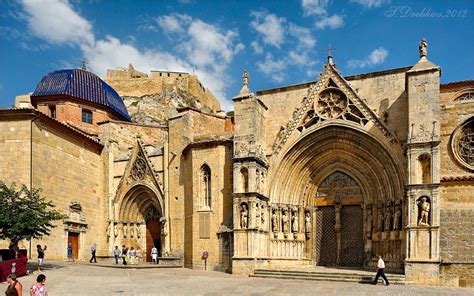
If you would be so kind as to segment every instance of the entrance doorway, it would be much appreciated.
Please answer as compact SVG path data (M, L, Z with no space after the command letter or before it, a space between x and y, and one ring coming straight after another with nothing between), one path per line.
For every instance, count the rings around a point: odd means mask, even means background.
M161 225L159 219L151 219L146 222L146 253L146 260L147 262L151 262L151 251L154 245L158 250L158 255L160 258L161 254Z
M68 232L68 245L71 244L72 244L72 253L73 259L77 260L78 259L79 247L79 233Z
M318 189L318 193L315 202L317 207L316 214L316 228L315 232L316 244L316 259L317 265L328 266L362 267L364 262L363 210L362 206L363 202L362 192L357 182L348 175L340 171L336 171L323 180Z

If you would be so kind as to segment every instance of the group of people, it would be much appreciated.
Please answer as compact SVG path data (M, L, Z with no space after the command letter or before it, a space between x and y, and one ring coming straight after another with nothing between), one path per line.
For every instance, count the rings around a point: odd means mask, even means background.
M11 274L7 276L7 281L8 285L5 294L7 296L21 296L23 292L23 287L21 283L17 280L17 276L15 274ZM36 282L30 289L30 296L47 296L48 292L45 283L47 277L43 274L39 274L37 277Z
M125 265L129 264L133 265L138 263L141 262L142 258L141 251L138 247L138 249L134 249L134 247L128 248L124 245L122 245L122 249L120 251L117 245L114 249L113 251L115 262L115 264L119 264L119 258L122 258L122 264Z

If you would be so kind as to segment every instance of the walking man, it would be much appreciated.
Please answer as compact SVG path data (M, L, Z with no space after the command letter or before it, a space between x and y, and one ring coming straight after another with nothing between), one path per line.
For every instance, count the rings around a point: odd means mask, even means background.
M158 251L156 247L154 246L151 251L152 263L156 263L154 264L158 263L157 261Z
M96 257L96 243L93 243L91 247L91 258L89 262L92 263L93 260L95 264L96 262L97 264Z
M389 284L389 282L384 273L385 265L385 264L381 256L379 255L378 254L377 272L373 285L376 285L380 276L385 280L385 285L388 286Z

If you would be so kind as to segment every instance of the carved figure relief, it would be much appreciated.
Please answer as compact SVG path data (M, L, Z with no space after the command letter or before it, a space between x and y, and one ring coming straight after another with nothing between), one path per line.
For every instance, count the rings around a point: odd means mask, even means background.
M160 224L161 234L163 237L167 235L166 225L167 219L165 217L161 217L159 220Z
M384 231L384 215L381 207L380 209L379 207L378 212L378 217L377 230L380 232Z
M69 205L69 219L73 221L82 222L86 221L85 220L80 202L76 201L71 201Z
M296 233L297 231L298 233L299 224L298 211L296 210L292 212L292 232Z
M366 233L368 238L372 237L371 236L372 228L373 219L372 210L371 208L368 208L367 211Z
M392 218L392 210L390 204L386 209L385 217L384 222L385 220L385 231L390 231L392 230L391 226Z
M311 214L309 211L305 213L305 229L306 237L309 239L312 231L312 223Z
M255 204L255 227L258 228L260 227L260 221L261 223L260 216L260 208L259 204Z
M136 227L137 238L141 238L141 232L140 223L139 225L137 222Z
M284 233L288 233L289 231L289 222L288 211L289 210L285 209L282 216L282 229Z
M113 225L114 229L114 237L117 238L118 236L118 228L117 223L114 223L114 227Z
M127 238L127 225L128 224L124 223L122 225L122 230L123 238Z
M240 217L240 224L241 228L248 228L248 213L247 204L243 203L241 204Z
M394 218L393 229L396 230L401 230L401 222L402 212L400 208L401 207L396 207Z
M264 228L265 228L265 207L263 204L261 207L260 219L261 217L261 227Z
M131 224L129 225L129 229L130 237L133 238L134 236L134 230L135 228L133 224Z
M418 212L419 221L418 219L418 225L423 226L429 226L429 218L430 208L431 206L427 197L423 196L417 202L419 214Z
M278 210L274 209L272 211L272 215L271 219L272 223L272 231L274 232L278 232L278 217L276 211Z

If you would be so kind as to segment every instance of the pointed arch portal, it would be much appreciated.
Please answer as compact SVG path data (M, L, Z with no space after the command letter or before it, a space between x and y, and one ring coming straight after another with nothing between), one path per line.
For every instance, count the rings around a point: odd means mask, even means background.
M270 198L272 203L287 206L303 207L312 213L313 221L313 231L309 248L311 257L319 265L362 266L377 253L384 256L386 251L391 253L391 258L403 261L402 239L401 235L392 237L390 233L378 233L377 217L394 211L396 204L400 205L404 196L403 167L394 156L390 149L362 128L340 120L334 120L306 130L301 134L298 140L283 153L279 166L274 172L270 189Z

